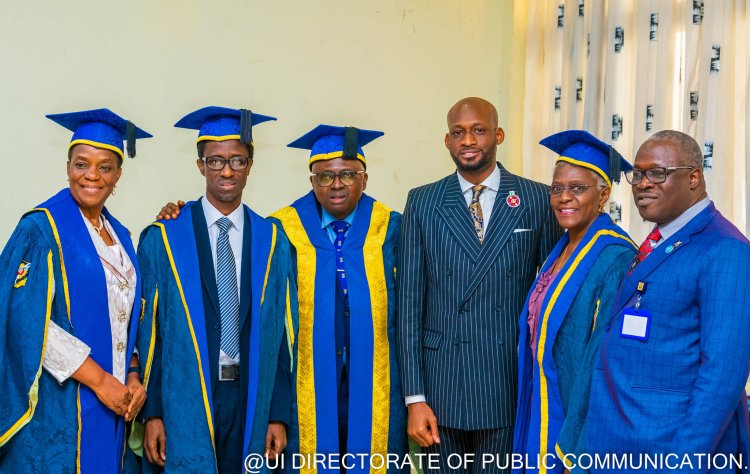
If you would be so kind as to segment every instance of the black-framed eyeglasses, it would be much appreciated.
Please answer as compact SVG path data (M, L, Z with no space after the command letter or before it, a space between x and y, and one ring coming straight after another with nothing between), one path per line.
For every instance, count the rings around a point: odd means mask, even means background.
M349 186L355 183L357 176L365 173L365 171L343 170L338 173L334 173L330 171L326 171L318 173L313 173L310 175L315 177L319 185L323 187L327 187L332 185L337 176L343 185Z
M250 160L248 157L241 156L237 156L229 158L224 158L215 156L201 158L209 169L216 170L223 170L226 165L229 164L230 168L235 171L240 171L247 168Z
M665 182L669 174L677 170L684 169L688 169L692 171L696 169L696 167L688 166L674 166L672 167L656 167L646 170L642 170L634 168L626 172L625 175L627 182L632 185L636 185L640 184L644 176L653 184L657 184Z
M557 196L561 195L564 191L568 191L571 194L575 196L579 196L585 193L589 188L597 187L600 185L591 185L576 184L569 186L551 185L548 189L549 194L552 196Z

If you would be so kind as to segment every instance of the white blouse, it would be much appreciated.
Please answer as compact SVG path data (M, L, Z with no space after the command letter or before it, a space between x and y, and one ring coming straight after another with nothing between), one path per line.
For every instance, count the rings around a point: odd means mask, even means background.
M113 376L124 383L129 362L125 360L128 338L128 328L135 296L136 276L133 265L111 226L102 213L101 218L107 231L114 241L114 245L108 247L88 220L84 217L89 233L102 263L106 280L109 317L112 339ZM43 367L60 383L70 377L83 363L90 353L90 348L82 341L50 321L43 363Z

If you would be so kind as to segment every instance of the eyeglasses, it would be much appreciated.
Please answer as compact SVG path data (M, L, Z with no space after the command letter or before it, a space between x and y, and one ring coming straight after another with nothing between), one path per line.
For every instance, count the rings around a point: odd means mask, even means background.
M243 170L247 168L250 160L248 157L238 156L232 157L228 159L216 156L209 157L205 157L201 158L209 169L216 170L223 170L228 163L232 170L237 171Z
M599 185L591 185L575 184L570 186L565 186L553 185L548 188L548 191L551 196L557 196L561 194L566 191L575 196L579 196L585 193L588 189L593 187L597 187Z
M319 185L323 187L330 187L334 182L337 176L343 185L349 186L353 184L359 174L364 174L366 171L342 170L338 174L330 171L326 171L310 175L315 177Z
M625 173L626 179L629 184L634 185L640 184L644 176L652 183L655 184L663 183L669 174L676 170L683 169L695 170L697 168L690 166L676 166L672 167L656 167L645 170L640 170L635 168Z

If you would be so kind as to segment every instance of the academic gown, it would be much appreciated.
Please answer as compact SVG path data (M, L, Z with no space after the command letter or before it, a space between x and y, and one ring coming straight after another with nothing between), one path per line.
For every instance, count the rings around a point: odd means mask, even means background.
M576 444L585 413L594 356L603 334L603 328L608 322L599 320L599 313L606 319L628 262L632 261L636 247L626 232L614 223L609 215L600 213L549 287L542 305L538 323L538 345L535 353L529 345L528 298L521 314L518 359L519 387L513 453L527 455L530 462L521 469L513 469L514 474L548 473L563 474L565 467L562 461L570 446ZM543 265L539 275L549 270L563 252L570 240L567 232L558 242ZM568 425L566 436L570 441L564 444L565 451L556 444L564 423ZM614 264L621 274L611 275L609 270ZM567 414L581 419L567 420ZM530 289L535 289L539 276Z
M112 373L112 344L105 273L80 211L67 187L23 217L0 256L0 391L3 401L0 405L0 472L117 473L122 471L125 442L125 422L99 401L90 389L70 378L60 384L41 367L50 320L91 347L90 357L106 371ZM139 295L141 278L130 234L106 209L102 210L136 269ZM132 309L126 353L126 362L131 359L141 306L137 297Z
M345 455L340 450L344 445L348 453L357 455L355 466L346 472L370 472L367 456L373 457L376 467L388 453L396 453L401 461L407 450L406 431L406 412L398 374L395 340L395 272L401 215L365 194L358 203L356 215L343 244L350 313L347 324L341 322L343 307L338 296L334 245L323 228L315 195L311 192L273 215L280 222L294 249L294 262L299 302L299 332L295 346L296 375L296 401L288 452L310 456L316 453ZM348 410L340 410L338 397L342 366L346 362L348 390ZM339 414L348 412L347 439L343 444L339 439ZM342 330L348 340L348 353L345 360L337 349L341 344ZM318 467L317 472L338 472ZM387 472L400 471L394 464Z
M186 204L178 219L156 222L143 231L138 252L144 272L144 313L137 345L142 360L143 380L152 405L144 408L144 416L157 415L163 417L168 443L165 472L216 472L215 441L212 397L214 385L218 382L218 339L207 332L218 322L218 302L206 301L219 297L204 289L215 283L205 220L199 200ZM275 226L245 206L247 232L243 241L243 268L252 261L250 273L242 272L240 285L241 363L242 392L247 401L243 415L244 420L244 456L263 453L269 420L287 421L291 408L291 394L287 392L279 404L276 388L284 370L287 380L291 380L291 346L296 325L296 292L293 286L288 240ZM277 408L288 410L285 420L273 415L272 399L276 399ZM130 440L135 452L141 451L140 441L137 437Z

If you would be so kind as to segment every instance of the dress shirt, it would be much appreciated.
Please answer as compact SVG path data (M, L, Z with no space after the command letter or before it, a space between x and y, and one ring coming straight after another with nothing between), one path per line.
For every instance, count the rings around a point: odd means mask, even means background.
M689 208L674 220L658 227L662 238L657 242L653 244L653 248L658 247L661 243L665 241L680 230L701 212L707 208L711 202L707 196Z
M326 230L327 233L332 244L335 240L336 234L331 224L339 219L337 219L323 208L321 206L321 228ZM354 210L343 220L351 226L353 224L355 215L358 208L355 206ZM348 235L348 228L344 235Z
M218 274L217 263L217 241L219 233L217 222L220 218L225 217L229 218L232 224L228 231L229 244L231 248L235 261L238 295L239 298L241 270L243 234L244 222L244 205L240 205L228 215L225 216L210 203L205 195L201 200L208 229L209 239L215 270L215 274ZM219 365L239 364L239 355L235 358L230 357L220 349L219 360Z
M483 227L486 235L497 194L499 187L501 177L500 168L496 166L493 171L480 185L485 186L479 197L479 202L482 210L483 220ZM467 204L467 209L470 204L473 196L472 187L475 185L467 181L457 170L457 175L460 187Z

